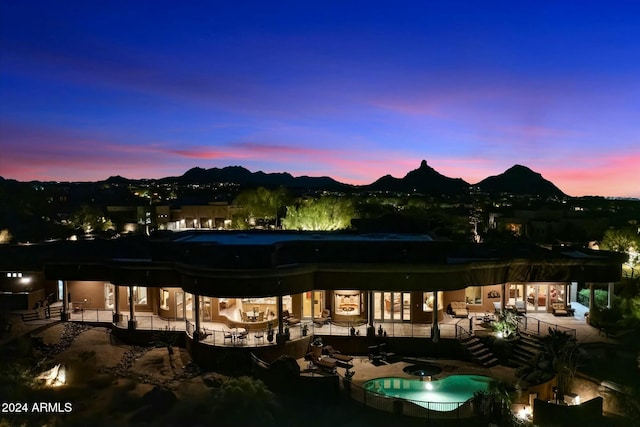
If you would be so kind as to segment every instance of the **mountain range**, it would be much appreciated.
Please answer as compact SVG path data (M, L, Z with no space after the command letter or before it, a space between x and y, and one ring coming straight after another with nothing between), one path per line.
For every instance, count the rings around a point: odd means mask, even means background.
M356 186L339 182L329 177L315 177L303 176L295 177L288 173L278 173L252 172L241 166L205 169L197 167L189 170L181 176L163 178L156 181L160 183L176 182L182 185L214 183L212 182L232 183L241 186L255 186L276 187L281 186L292 189L323 189L333 191L347 191L352 190L411 193L418 193L436 196L440 195L453 196L467 194L472 187L480 192L494 194L502 193L548 197L563 197L567 196L559 188L536 172L522 165L515 165L499 175L489 177L473 185L459 178L452 178L444 176L431 167L423 160L418 168L409 172L401 179L386 175L367 185ZM106 182L117 183L129 182L125 177L111 177Z

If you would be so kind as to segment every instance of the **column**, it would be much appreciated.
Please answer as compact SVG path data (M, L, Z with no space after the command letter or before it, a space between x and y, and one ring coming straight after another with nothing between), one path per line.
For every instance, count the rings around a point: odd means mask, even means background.
M117 324L121 321L120 310L119 297L120 291L119 293L120 286L118 285L114 285L114 308L113 319L113 323Z
M195 309L194 313L195 325L193 333L193 338L196 342L200 340L200 296L197 294L193 294L194 309Z
M614 284L613 282L609 282L608 285L608 291L607 308L611 308L612 298L612 296L614 292Z
M368 291L367 296L368 294L368 311L367 315L369 326L373 328L374 326L374 304L373 291Z
M61 315L61 320L66 322L69 318L69 301L70 303L68 296L68 284L66 280L64 280L63 283L63 305Z
M135 330L137 326L137 323L135 319L135 315L134 308L135 304L134 301L134 297L133 286L129 284L129 315L128 328L131 330Z
M278 295L277 298L277 312L278 326L278 330L277 335L282 335L284 331L283 330L283 325L282 314L283 310L282 305L283 304L282 299L282 295Z
M507 284L505 283L504 282L501 286L501 293L502 291L501 300L501 309L506 309L507 296Z
M433 293L434 295L433 306L432 329L431 333L432 341L436 344L439 340L439 335L440 335L438 323L438 290L434 290Z

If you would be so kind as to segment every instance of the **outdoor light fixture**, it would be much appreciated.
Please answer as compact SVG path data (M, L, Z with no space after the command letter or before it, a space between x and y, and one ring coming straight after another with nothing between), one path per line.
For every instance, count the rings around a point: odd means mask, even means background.
M517 414L518 418L522 419L523 420L527 420L531 418L531 410L529 406L523 405L523 407Z
M38 380L42 380L45 386L52 387L60 387L66 383L66 370L63 365L57 364L52 368L44 372L37 377Z
M564 398L565 402L569 405L579 405L580 403L580 396L576 394L572 393L565 393Z
M426 389L430 391L433 390L432 378L431 376L427 376L427 380L428 382L426 384Z

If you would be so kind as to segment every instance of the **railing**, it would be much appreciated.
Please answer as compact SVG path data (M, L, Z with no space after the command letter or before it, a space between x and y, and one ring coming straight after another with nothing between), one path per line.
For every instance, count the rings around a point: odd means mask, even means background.
M463 339L470 338L473 334L473 326L471 322L469 322L469 329L465 329L464 325L466 325L467 321L466 319L460 319L455 325L455 338L458 340L465 340Z
M212 327L210 322L201 322L201 341L208 344L237 346L244 345L269 345L267 329L233 328L219 324ZM369 324L336 324L329 322L323 325L318 325L309 320L304 320L300 323L283 327L283 332L288 333L288 339L293 340L301 338L307 335L344 336L366 336ZM374 326L375 336L393 337L432 338L432 323L384 322L375 322ZM162 330L167 329L179 331L186 330L188 335L192 337L195 326L192 320L173 318L166 318L150 313L135 313L133 318L136 322L136 329L143 330ZM120 328L128 328L130 317L123 313L116 315L111 309L99 309L83 308L69 313L71 321L106 323L110 323ZM439 323L440 337L445 338L457 338L462 334L470 334L461 326L467 319L461 319L456 323ZM235 332L243 329L247 329L246 338L230 339L225 331ZM278 329L278 324L273 322L274 342Z
M432 323L417 323L379 322L374 324L375 336L396 337L432 338ZM367 332L368 324L354 325L348 326L334 324L330 322L322 326L313 324L312 329L314 335L345 336L366 336ZM439 323L440 337L456 337L456 324L448 323Z
M351 398L365 405L376 409L405 415L415 417L439 420L447 419L452 420L458 420L473 416L473 410L471 401L455 402L428 402L389 396L372 390L368 390L362 387L349 382L350 394Z
M69 312L69 319L73 321L90 322L94 322L109 323L113 322L113 311L105 309L81 308L79 309L74 309Z
M561 331L569 334L572 338L576 339L576 329L546 322L532 317L524 316L518 316L518 330L531 334L540 336L549 335L549 329L557 331Z
M114 311L107 309L101 309L83 308L69 313L71 321L106 323L112 323L116 326L122 328L127 328L130 317L124 314L115 315ZM133 318L137 323L136 329L149 330L161 330L165 329L176 330L184 330L185 326L184 320L175 318L164 318L151 314L135 314Z

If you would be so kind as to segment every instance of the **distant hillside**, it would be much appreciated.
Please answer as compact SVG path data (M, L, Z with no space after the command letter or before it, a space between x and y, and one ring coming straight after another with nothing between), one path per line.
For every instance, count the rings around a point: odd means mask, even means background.
M520 165L516 165L499 175L489 177L474 185L482 191L493 194L507 193L517 195L530 195L548 197L565 197L566 195L557 187L551 182L545 179L539 174L524 166Z
M181 176L163 178L156 180L132 180L119 176L113 176L102 182L109 184L123 186L140 182L177 183L182 185L195 184L230 183L243 187L255 187L262 186L272 188L281 186L289 189L306 190L348 191L352 190L371 191L383 191L405 193L420 193L435 196L456 196L468 193L470 184L459 178L449 178L437 172L423 160L418 168L409 172L402 178L396 178L390 175L383 176L371 184L358 186L341 183L329 177L313 177L305 176L295 177L286 172L278 173L252 172L240 166L207 169L196 167L189 170ZM506 193L516 195L528 195L546 197L567 197L560 189L537 173L522 165L516 165L499 175L489 177L474 185L482 191L491 194ZM0 192L4 189L23 183L13 180L5 180L0 176Z
M429 166L424 159L419 168L409 172L402 178L395 178L390 175L386 175L369 185L360 187L365 190L376 191L386 191L410 193L414 192L432 195L460 195L466 193L470 185L460 178L449 178L439 173Z
M242 186L253 186L297 188L340 190L354 188L350 185L341 183L329 177L312 177L306 176L294 177L288 173L265 173L261 171L256 172L252 172L240 166L228 166L230 167L205 169L196 167L191 169L181 176L174 178L162 178L159 182L170 181L176 181L182 184L222 182L233 183Z

